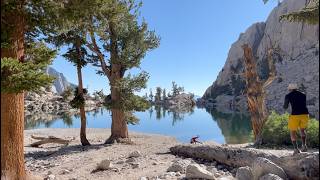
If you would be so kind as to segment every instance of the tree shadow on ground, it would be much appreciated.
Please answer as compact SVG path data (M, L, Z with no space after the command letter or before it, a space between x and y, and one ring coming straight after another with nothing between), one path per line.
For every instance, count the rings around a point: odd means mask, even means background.
M42 160L46 160L50 158L55 158L60 156L74 154L81 153L87 151L93 150L97 150L111 146L111 144L92 144L89 146L83 146L79 144L75 145L70 145L66 146L66 145L58 147L59 146L54 147L54 150L48 150L48 148L35 148L39 150L38 151L30 152L25 153L25 158L32 158ZM24 146L27 147L31 147L29 146Z

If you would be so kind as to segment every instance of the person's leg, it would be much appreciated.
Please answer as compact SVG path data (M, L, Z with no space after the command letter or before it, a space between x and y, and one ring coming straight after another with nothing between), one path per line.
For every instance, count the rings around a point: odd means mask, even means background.
M307 152L306 137L307 136L305 130L306 129L301 128L303 129L300 129L301 136L302 146L302 152Z
M298 149L298 147L296 139L296 131L290 131L290 135L291 139L294 149Z
M299 126L299 123L296 115L291 115L289 116L288 127L290 131L290 135L292 143L294 148L294 152L293 155L298 154L296 153L300 153L296 139L296 132Z
M307 145L306 141L307 135L306 130L308 123L309 119L309 115L301 115L302 117L301 116L300 127L301 138L302 144L302 150L303 152L307 152Z

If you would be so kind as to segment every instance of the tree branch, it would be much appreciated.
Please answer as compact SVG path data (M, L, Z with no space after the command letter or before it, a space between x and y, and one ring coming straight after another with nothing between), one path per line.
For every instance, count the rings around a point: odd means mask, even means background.
M99 49L98 45L97 45L94 35L94 33L91 29L90 32L90 36L93 47L89 44L87 44L87 47L92 51L96 53L101 64L102 69L105 74L106 74L109 79L111 75L111 70L109 66L107 66L106 62L105 64L105 60L103 55Z

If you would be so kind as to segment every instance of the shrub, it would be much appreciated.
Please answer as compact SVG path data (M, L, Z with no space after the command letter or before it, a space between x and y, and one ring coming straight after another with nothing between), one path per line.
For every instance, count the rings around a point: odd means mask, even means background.
M287 146L292 144L291 142L290 135L288 127L288 122L289 114L284 114L280 115L274 112L272 112L263 128L262 135L263 139L263 143L269 145L283 146ZM306 131L307 133L307 143L309 147L318 148L319 148L319 121L316 121L318 120L312 118L309 121L308 127ZM299 133L297 133L297 138L300 138Z

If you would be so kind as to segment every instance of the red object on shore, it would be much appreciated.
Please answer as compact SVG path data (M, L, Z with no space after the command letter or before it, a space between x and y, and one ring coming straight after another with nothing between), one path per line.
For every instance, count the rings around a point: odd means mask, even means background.
M203 144L201 142L197 140L199 137L200 136L195 136L191 138L190 143L192 144L199 143Z

